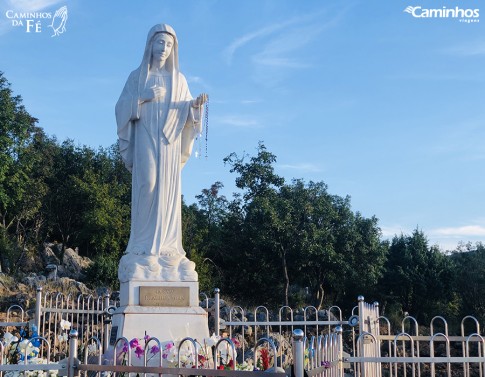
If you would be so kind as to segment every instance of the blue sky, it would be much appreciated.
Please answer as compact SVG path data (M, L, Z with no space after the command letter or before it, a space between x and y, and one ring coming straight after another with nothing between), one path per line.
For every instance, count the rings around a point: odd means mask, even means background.
M183 193L188 202L195 202L195 195L215 181L223 181L227 197L234 191L234 177L221 160L231 152L255 154L259 140L278 157L277 172L284 177L326 182L331 194L351 196L352 208L368 217L376 215L385 237L410 232L417 227L423 230L432 244L438 244L443 250L455 248L459 242L485 241L485 32L485 1L447 0L356 0L344 1L244 0L63 1L51 0L0 0L0 66L15 93L22 96L26 107L48 134L94 147L112 145L117 139L114 107L128 75L140 63L148 30L156 23L169 23L178 34L181 71L187 77L193 96L206 91L210 96L208 158L192 158L183 171ZM29 12L54 13L62 6L67 6L68 14L65 33L52 37L51 19L39 19L40 30L27 32L27 19L18 18L24 25L14 26L13 13ZM426 9L478 9L483 13L481 22L468 23L459 18L423 18L403 11L408 6L418 7L415 13L419 15Z

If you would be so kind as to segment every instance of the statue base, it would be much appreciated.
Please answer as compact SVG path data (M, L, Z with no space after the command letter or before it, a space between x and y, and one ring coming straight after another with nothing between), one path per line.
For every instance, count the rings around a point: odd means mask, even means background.
M198 282L167 282L145 281L130 281L121 283L120 292L121 305L114 313L112 319L112 327L109 342L110 350L114 347L116 340L121 337L125 337L129 341L134 338L142 339L146 335L157 338L162 344L172 341L176 343L187 336L202 342L204 338L209 337L208 320L208 315L205 310L199 307Z

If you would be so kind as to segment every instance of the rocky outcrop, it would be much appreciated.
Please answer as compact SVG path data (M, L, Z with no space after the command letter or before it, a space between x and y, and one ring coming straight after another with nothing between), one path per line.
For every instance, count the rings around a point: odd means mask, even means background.
M41 258L44 265L44 267L49 265L51 264L56 265L60 265L60 260L58 256L54 250L58 251L57 244L45 244L43 249L41 250L40 255Z
M64 251L62 261L62 265L58 267L58 276L63 277L68 277L75 280L81 280L85 277L83 271L90 266L92 262L89 258L80 256L78 254L75 250L69 248Z
M70 248L63 250L63 245L56 243L46 243L40 253L40 258L42 261L43 274L47 277L47 280L56 280L57 278L64 277L70 278L76 280L82 280L84 277L84 270L90 266L92 262L89 258L80 256L77 250Z

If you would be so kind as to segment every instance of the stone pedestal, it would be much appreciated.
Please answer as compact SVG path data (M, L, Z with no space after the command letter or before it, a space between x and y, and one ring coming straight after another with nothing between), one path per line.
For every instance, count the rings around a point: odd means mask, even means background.
M129 340L136 338L142 338L147 334L152 337L156 337L162 342L175 341L190 337L200 341L209 336L207 312L199 307L198 282L166 282L144 281L130 281L121 283L120 292L121 305L115 312L112 319L112 331L110 337L110 349L114 346L116 339L123 336Z

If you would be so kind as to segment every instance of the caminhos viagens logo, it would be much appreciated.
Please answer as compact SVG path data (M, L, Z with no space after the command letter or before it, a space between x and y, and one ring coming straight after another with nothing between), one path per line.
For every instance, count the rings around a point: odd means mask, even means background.
M411 14L414 18L425 19L455 19L461 22L468 23L472 23L479 22L479 8L463 8L458 6L454 7L448 7L444 6L440 8L425 8L421 6L409 6L404 9L405 13Z

